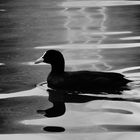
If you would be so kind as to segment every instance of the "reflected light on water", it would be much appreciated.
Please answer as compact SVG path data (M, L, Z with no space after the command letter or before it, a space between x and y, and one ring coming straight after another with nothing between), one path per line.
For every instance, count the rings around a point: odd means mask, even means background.
M6 3L6 13L4 7L0 9L0 11L2 18L1 27L4 28L2 36L1 58L0 63L2 73L1 74L2 78L7 77L3 81L4 85L6 88L13 83L17 86L20 82L22 87L31 84L30 90L25 91L15 92L17 87L12 88L15 89L8 94L4 94L2 90L2 94L0 94L1 104L3 103L7 107L6 111L2 105L1 108L2 112L0 117L3 117L4 123L6 126L5 131L10 128L12 133L15 133L9 124L5 121L8 117L13 124L12 115L15 120L19 119L18 123L26 127L32 125L32 128L37 128L37 126L41 126L38 132L42 132L44 126L46 131L56 128L61 128L68 134L81 133L76 139L80 139L85 135L92 135L91 140L96 134L92 132L108 132L112 128L114 132L117 125L121 124L123 129L125 129L127 123L129 126L129 131L138 128L133 125L139 125L140 93L140 81L139 50L140 43L137 41L140 39L139 32L139 9L140 1L125 1L121 0L117 1L111 1L75 0L59 1L55 0L54 2L44 0L40 2L35 2L31 0L28 4L25 0L21 1L15 0L14 2ZM71 68L73 70L89 70L112 71L122 73L128 78L136 81L129 83L130 90L126 90L122 91L122 95L104 94L100 95L84 93L84 94L75 95L69 94L69 102L65 100L65 95L62 99L66 106L66 113L61 116L53 118L46 118L41 114L36 113L41 103L46 103L45 110L49 107L47 103L50 98L50 94L46 91L48 88L47 84L43 85L39 84L33 89L33 85L41 81L45 81L50 68L35 66L33 60L40 55L43 51L48 49L59 49L64 55L67 68ZM28 104L32 99L33 101L32 107L34 115L39 115L39 120L27 114L26 109L30 112L30 105ZM38 137L31 135L33 139L51 139L50 135ZM66 135L61 135L62 139L75 139L76 134L71 138ZM104 133L100 134L100 139L104 138ZM10 99L11 109L7 104ZM58 94L54 96L55 100L57 96L62 97ZM37 105L35 98L40 101ZM0 134L0 138L4 139L4 136ZM58 135L55 134L55 139L58 139ZM17 134L14 138L20 139ZM22 129L19 133L25 133ZM112 138L112 133L110 139L114 139L116 136ZM2 131L5 128L1 127L1 133ZM22 97L25 99L18 98L16 97ZM29 102L25 102L30 98ZM24 138L28 137L24 134ZM86 136L82 139L87 139ZM18 126L17 131L20 129ZM10 140L12 136L10 134Z
M46 96L44 97L48 96L48 93L46 91L41 89L41 88L36 87L36 88L29 90L19 92L15 92L10 94L11 93L7 94L2 94L1 92L0 97L0 99L14 98L17 97L22 97L37 96Z
M5 9L0 9L0 12L5 12L7 10Z
M140 40L140 36L134 36L130 37L125 37L119 39L123 40Z
M123 6L126 5L124 6L129 5L139 5L140 3L140 1L119 1L121 0L117 1L91 1L87 0L89 1L68 1L63 3L62 6L65 7L94 7L109 6Z
M140 66L133 66L135 67L131 67L119 69L117 71L117 69L113 71L117 72L121 72L119 73L126 72L131 72L135 70L139 70L138 71L140 70ZM133 74L133 73L132 72L132 74Z
M4 63L0 63L0 67L2 65L6 65Z
M5 140L9 140L13 139L17 140L21 139L19 140L26 140L24 139L28 140L32 140L30 139L37 140L47 140L45 139L50 140L59 140L57 138L59 137L57 136L50 136L46 134L25 134L27 135L23 134L11 134L13 135L9 134L10 135L6 134L7 135L2 134L4 135L0 135L0 139Z
M86 113L82 111L73 111L75 110L67 111L63 116L56 118L51 119L47 118L30 120L26 120L20 122L26 125L39 125L46 126L47 123L47 125L56 126L62 126L68 129L70 128L68 127L88 127L93 126L93 127L97 125L97 126L101 124L123 124L121 125L130 124L137 125L137 124L139 121L139 116L137 116L137 112L138 114L139 112L137 108L135 111L135 114L131 115L127 115L125 116L125 120L123 119L120 120L119 118L124 117L123 115L125 114L121 113L123 114L117 114L117 118L119 119L114 119L116 118L116 114L117 113L113 114L109 112L103 113L103 112L93 111ZM106 101L103 108L103 105L100 109L106 108L111 106L109 105L112 105L111 108L114 109L117 107L118 110L119 106L120 106L121 109L132 111L134 106L129 105L129 103L125 103L119 102L121 104L117 106L116 103L112 102L110 102ZM95 109L97 108L92 105L96 104L93 102L89 102L91 103L85 105L89 107L91 108L89 109ZM135 104L135 107L139 107L139 105L137 104ZM100 100L97 104L99 103L100 105ZM98 106L97 109L99 110ZM130 120L132 121L127 121Z
M140 45L140 43L118 43L114 44L70 44L62 45L64 44L60 45L44 46L39 46L34 48L37 49L75 49L73 50L77 49L79 50L86 49L94 49L92 50L97 49L121 49L128 48L139 47Z
M75 43L76 42L80 42L87 43L91 41L93 41L99 43L101 42L104 37L103 33L102 35L101 33L100 36L94 36L94 40L93 38L93 34L87 34L90 32L95 32L99 31L99 30L103 32L105 27L104 26L104 21L106 20L105 13L105 8L100 8L96 9L95 7L94 12L93 14L93 12L86 9L87 8L82 8L74 9L66 8L64 12L64 14L67 18L66 22L64 26L67 30L67 36L69 44ZM91 27L92 29L92 30L90 29Z

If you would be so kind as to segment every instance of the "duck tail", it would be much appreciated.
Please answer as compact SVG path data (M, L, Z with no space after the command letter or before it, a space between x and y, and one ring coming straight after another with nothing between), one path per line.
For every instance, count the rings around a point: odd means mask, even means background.
M132 82L134 82L132 80L125 78L123 80L124 85L125 84Z

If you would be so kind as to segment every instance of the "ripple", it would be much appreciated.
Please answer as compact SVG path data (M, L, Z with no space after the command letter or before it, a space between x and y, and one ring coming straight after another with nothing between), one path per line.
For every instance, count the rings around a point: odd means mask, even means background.
M95 7L110 6L121 6L136 5L140 5L140 1L105 1L107 2L101 1L66 1L68 2L63 2L61 6L66 7L64 8L68 7L66 8L74 7L72 8L77 7Z

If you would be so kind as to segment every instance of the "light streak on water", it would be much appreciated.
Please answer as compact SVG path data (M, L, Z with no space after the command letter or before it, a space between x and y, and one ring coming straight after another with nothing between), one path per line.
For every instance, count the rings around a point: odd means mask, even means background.
M140 45L140 43L118 43L114 44L101 44L100 43L99 48L104 49L119 49L130 48L139 47Z
M0 63L0 67L2 65L6 65L4 63Z
M1 92L0 97L0 99L13 98L18 97L22 97L35 96L48 96L47 92L46 91L41 89L41 88L36 87L36 88L30 90L18 92L11 93L7 94L2 94Z
M121 40L140 40L140 36L134 36L130 37L125 37L119 39Z
M0 9L0 12L5 12L7 10L5 9Z
M40 134L42 133L38 134L25 134L27 135L23 134L11 134L13 135L9 134L6 134L0 135L0 139L5 140L9 140L13 139L17 140L21 139L19 140L25 140L23 139L29 140L33 139L34 140L47 140L45 139L50 140L58 140L58 135L57 138L56 138L55 134L50 136L47 134L42 134L44 133Z
M66 1L68 2L63 2L61 6L66 8L67 6L67 8L74 7L72 8L77 7L96 7L111 6L121 6L136 5L140 5L140 1Z
M133 33L130 31L122 31L118 32L120 31L116 32L90 32L90 31L86 34L95 35L115 35L128 34Z
M76 50L79 49L77 50L87 49L85 50L90 49L94 49L92 50L97 49L118 49L131 48L140 47L140 43L117 43L113 44L67 44L63 45L65 44L59 45L44 46L40 46L33 48L36 49L47 49L45 50L50 49L67 49L65 50L70 49Z
M129 72L135 70L140 70L140 66L135 66L131 67L128 67L116 70L113 71L117 72L121 72L119 73L125 72ZM132 72L132 74L133 74L133 73Z

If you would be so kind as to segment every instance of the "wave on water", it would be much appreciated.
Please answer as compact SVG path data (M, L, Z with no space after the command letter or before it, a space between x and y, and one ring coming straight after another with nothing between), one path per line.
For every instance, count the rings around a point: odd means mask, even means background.
M133 67L129 67L115 70L109 71L112 72L116 72L124 74L126 78L129 78L127 79L134 81L128 85L131 85L133 88L140 87L140 66L135 66ZM138 91L139 93L139 88ZM130 92L132 92L131 90Z

